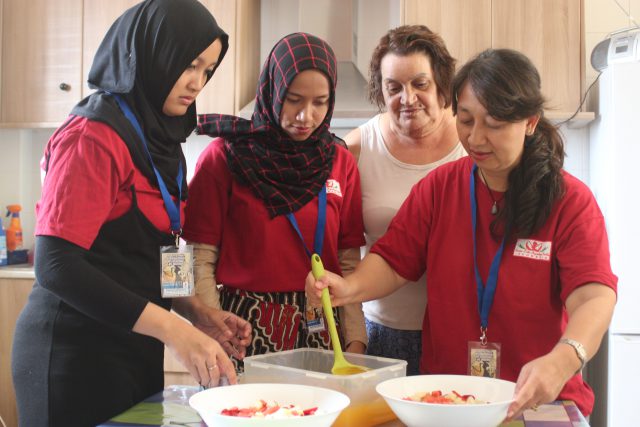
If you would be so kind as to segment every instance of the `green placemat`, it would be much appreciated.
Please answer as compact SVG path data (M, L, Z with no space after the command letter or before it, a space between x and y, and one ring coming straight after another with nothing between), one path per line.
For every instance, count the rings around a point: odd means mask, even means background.
M128 423L144 425L180 426L193 425L201 425L201 419L193 409L184 405L173 403L151 403L143 402L138 404L124 413L111 419L111 421L123 423Z

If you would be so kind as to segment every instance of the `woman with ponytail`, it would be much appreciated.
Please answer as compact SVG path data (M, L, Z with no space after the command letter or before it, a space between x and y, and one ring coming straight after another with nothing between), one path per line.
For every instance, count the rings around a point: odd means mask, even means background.
M386 295L426 272L428 304L423 322L421 372L432 374L464 374L489 376L518 382L507 418L514 418L524 410L556 399L573 400L586 416L593 410L594 394L581 375L582 367L596 352L610 322L616 298L617 279L611 270L604 218L589 188L562 169L564 154L562 138L555 127L544 118L539 73L525 56L509 49L486 50L462 67L452 82L452 103L458 135L469 157L440 166L417 184L385 233L351 275L344 279L330 273L317 282L309 275L306 288L311 304L317 304L321 288L329 287L335 305L368 300Z

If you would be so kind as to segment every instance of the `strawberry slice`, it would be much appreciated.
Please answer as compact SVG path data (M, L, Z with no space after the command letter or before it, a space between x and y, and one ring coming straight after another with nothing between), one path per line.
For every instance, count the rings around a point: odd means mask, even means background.
M319 407L315 407L311 408L303 410L303 416L307 416L314 415L318 408Z

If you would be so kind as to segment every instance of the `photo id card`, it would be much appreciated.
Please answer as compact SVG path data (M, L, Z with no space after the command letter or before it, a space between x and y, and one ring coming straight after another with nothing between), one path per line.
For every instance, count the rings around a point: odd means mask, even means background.
M470 341L468 344L468 374L474 376L480 376L494 378L499 378L500 372L500 362L501 344L499 343L488 342L484 345L479 341Z
M305 322L307 330L311 333L315 333L322 332L326 330L324 317L321 309L307 306L305 312Z
M161 262L160 266L161 270L160 272L161 292L163 298L186 297L195 295L193 267L193 245L181 245L179 246L162 246L160 249Z

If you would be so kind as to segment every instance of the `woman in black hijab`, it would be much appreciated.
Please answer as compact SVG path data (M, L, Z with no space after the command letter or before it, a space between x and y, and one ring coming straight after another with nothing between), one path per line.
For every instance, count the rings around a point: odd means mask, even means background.
M221 375L235 383L235 372L226 352L242 358L251 333L250 324L230 313L208 308L196 297L176 298L173 308L193 322L194 327L168 312L173 302L164 286L161 294L161 248L175 248L181 230L183 205L186 198L185 161L180 145L196 126L195 98L212 75L228 49L228 37L203 5L194 0L148 0L129 9L115 21L98 50L88 79L91 86L99 90L76 105L66 123L54 133L46 148L42 164L46 174L37 211L35 272L37 279L28 302L17 323L13 349L12 368L21 426L94 426L118 414L163 388L163 351L165 344L202 385L217 384ZM188 268L191 260L184 255L185 263L170 271L179 271L181 283L189 283Z

